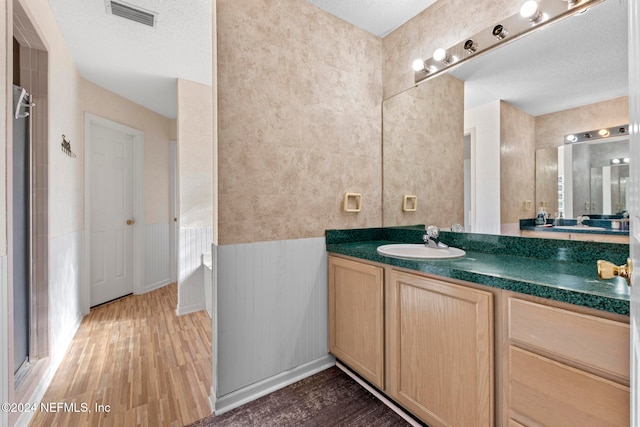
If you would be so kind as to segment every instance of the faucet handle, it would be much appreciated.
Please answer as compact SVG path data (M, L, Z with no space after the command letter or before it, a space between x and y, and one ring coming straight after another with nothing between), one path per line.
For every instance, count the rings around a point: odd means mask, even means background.
M451 226L451 231L454 232L462 232L464 231L464 227L460 224L456 223Z
M437 239L439 236L439 231L438 227L434 226L435 225L431 225L426 227L426 234L430 237L434 239Z

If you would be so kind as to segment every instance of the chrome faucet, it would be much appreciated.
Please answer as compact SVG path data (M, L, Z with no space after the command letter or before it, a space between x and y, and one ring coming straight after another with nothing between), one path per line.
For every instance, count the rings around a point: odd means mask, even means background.
M590 217L586 215L582 216L578 216L577 219L577 226L581 226L586 227L587 225L588 224L584 224L583 221L588 220L590 220Z
M425 226L426 233L422 237L423 240L426 246L431 248L444 249L448 248L448 245L438 241L439 233L439 229L435 226L431 225L426 227Z

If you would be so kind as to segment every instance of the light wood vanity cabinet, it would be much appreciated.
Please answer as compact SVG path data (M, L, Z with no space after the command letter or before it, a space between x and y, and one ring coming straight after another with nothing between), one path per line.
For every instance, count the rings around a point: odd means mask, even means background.
M332 353L370 382L381 389L384 389L384 295L383 268L330 256L329 261L329 348Z
M592 241L608 243L614 243L629 244L629 235L598 234L596 233L581 233L561 232L526 230L521 230L520 233L521 237L529 237L551 239L585 241Z
M430 426L497 426L520 427L545 426L629 426L629 322L628 317L497 289L454 283L379 265L329 256L329 319L330 351L359 374Z
M431 426L493 426L494 417L493 299L493 293L393 270L390 273L388 304L388 323L389 395Z
M541 304L506 292L502 301L506 310L505 375L506 381L504 388L508 425L536 426L540 425L585 426L629 426L629 327L627 323Z

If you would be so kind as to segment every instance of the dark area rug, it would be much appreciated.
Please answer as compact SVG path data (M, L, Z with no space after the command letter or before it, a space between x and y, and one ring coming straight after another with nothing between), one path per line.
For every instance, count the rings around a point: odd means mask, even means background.
M223 414L219 416L212 415L187 426L189 427L220 426L368 426L380 427L409 425L408 423L337 367L333 367Z

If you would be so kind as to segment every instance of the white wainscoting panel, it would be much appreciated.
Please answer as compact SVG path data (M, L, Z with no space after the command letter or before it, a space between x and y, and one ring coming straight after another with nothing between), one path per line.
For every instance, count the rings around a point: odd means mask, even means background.
M49 239L49 322L50 363L28 401L36 403L41 401L69 346L81 322L83 316L81 306L81 267L83 263L83 232L79 231ZM34 413L25 410L16 421L16 426L27 426Z
M145 232L145 291L147 292L171 283L170 260L170 224L147 224Z
M83 232L75 232L49 239L49 307L50 353L52 365L56 366L64 355L83 317L81 305L81 267L83 263Z
M180 228L179 235L178 283L178 301L177 314L181 315L205 309L204 284L204 273L202 263L202 253L210 253L213 240L213 229L209 227L207 228Z
M7 276L8 272L7 265L7 256L0 256L0 334L0 402L9 402L9 355L8 351L9 319L8 295L7 293L8 283ZM7 411L0 411L0 426L8 425L9 420Z
M294 372L297 378L305 376L303 372L297 372L296 368L305 366L309 374L334 363L328 352L327 260L324 237L316 238L217 246L217 295L215 311L217 336L216 353L217 367L214 377L217 381L216 410L231 408L235 404L225 396L238 396L238 405L264 394L266 390L254 390L249 397L243 390L255 388L253 384L263 384L271 391L285 385L287 372ZM280 385L274 383L272 379L284 377Z

